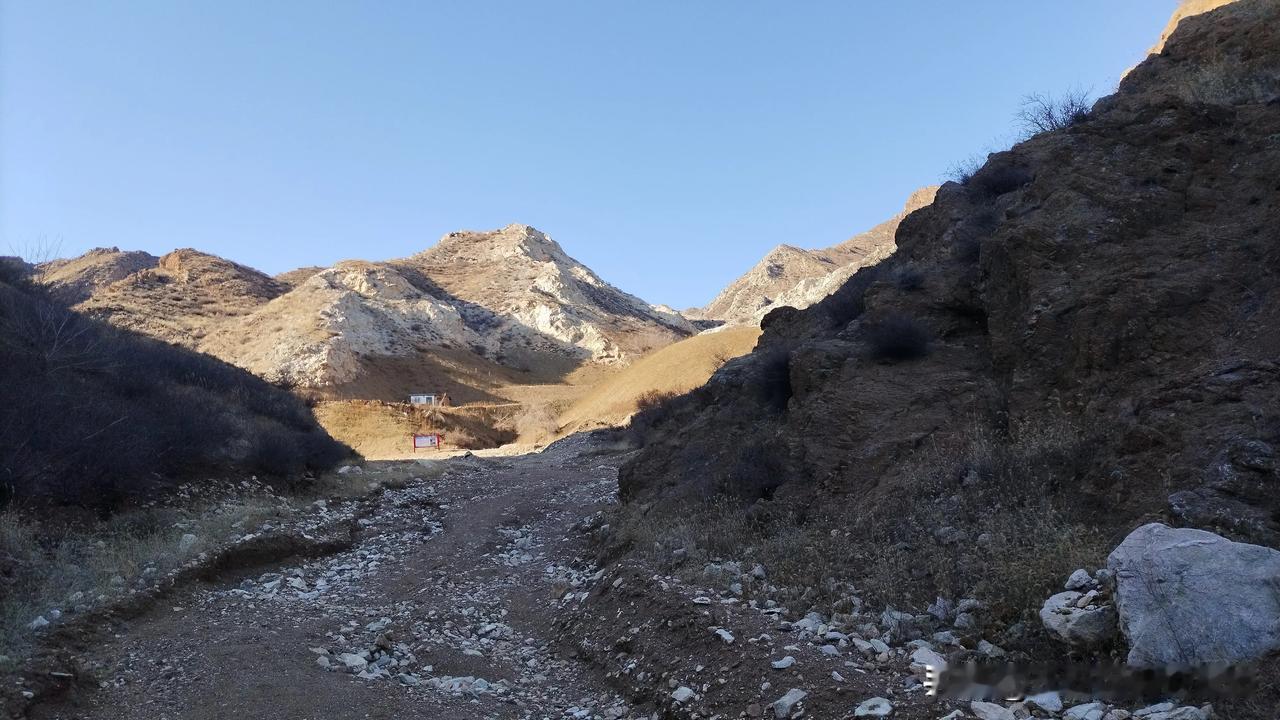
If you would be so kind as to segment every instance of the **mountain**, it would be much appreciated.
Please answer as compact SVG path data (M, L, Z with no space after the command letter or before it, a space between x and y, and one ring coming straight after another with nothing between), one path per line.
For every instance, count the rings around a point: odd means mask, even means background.
M894 250L894 234L899 224L906 215L930 203L937 189L935 185L920 189L910 195L903 210L892 218L839 244L825 249L807 250L784 244L774 248L750 270L725 288L705 308L690 314L695 317L721 321L728 324L756 324L773 308L785 306L805 308L830 294L860 267L876 264Z
M668 532L692 563L711 557L767 566L771 585L799 588L789 599L800 609L841 607L852 587L869 607L921 611L936 599L975 598L987 637L1005 647L1033 647L1044 636L1037 610L1075 569L1103 567L1109 550L1134 527L1154 521L1216 532L1238 540L1280 548L1280 332L1280 193L1280 2L1242 0L1181 21L1166 43L1080 119L994 154L968 181L941 186L933 203L901 220L895 253L876 266L862 268L832 296L806 309L771 311L755 352L727 364L703 387L646 415L643 447L619 474L624 514L610 525L637 528L636 552L648 552ZM680 532L710 520L741 533L700 550Z
M195 348L209 332L232 318L246 314L285 291L285 285L254 269L191 249L179 249L158 258L141 253L113 253L99 257L102 262L87 266L70 285L91 286L87 296L75 305L77 309L121 327L128 328L172 343ZM96 276L104 280L130 267L133 260L140 264L148 260L155 262L108 282L86 282L86 276L94 277L87 269L105 269ZM66 277L77 264L73 261L44 276Z
M319 271L251 313L221 327L200 347L271 380L297 387L336 389L363 381L374 396L400 397L407 389L378 380L388 374L425 386L440 387L449 372L433 372L428 365L444 357L519 371L548 381L585 362L620 363L693 333L693 327L677 313L648 304L605 283L589 269L567 255L554 240L527 225L513 225L491 232L457 232L444 236L436 246L408 258L387 262L346 261ZM424 366L424 352L436 356Z
M51 260L38 266L41 282L54 290L59 298L72 304L85 301L101 289L139 271L157 266L159 258L141 251L122 251L115 247L107 248L95 248L76 258Z

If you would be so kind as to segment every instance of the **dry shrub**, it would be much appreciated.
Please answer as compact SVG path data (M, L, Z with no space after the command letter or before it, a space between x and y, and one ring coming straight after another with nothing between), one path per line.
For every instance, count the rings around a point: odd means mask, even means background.
M650 390L641 394L636 400L636 411L641 412L649 411L662 405L678 395L676 392L655 390Z
M705 562L735 559L747 569L760 562L776 590L766 595L799 614L812 609L845 611L853 594L872 607L895 606L922 609L939 594L952 599L976 595L990 607L992 621L1006 625L1029 618L1077 567L1097 567L1110 548L1105 534L1072 512L1070 492L1082 473L1088 443L1072 425L1058 421L1001 435L976 429L956 443L928 448L907 462L908 487L875 500L854 497L810 506L790 499L744 503L740 495L718 494L692 506L623 506L615 519L612 554L628 549L695 582L707 582L701 575ZM676 564L672 552L683 547L688 559ZM743 590L750 596L764 589L748 582Z
M1070 496L1084 472L1090 442L1069 422L1058 420L1014 429L1004 436L976 428L954 445L928 447L911 462L915 478L908 497L891 497L874 510L859 514L852 539L864 538L867 550L858 555L877 582L867 585L871 595L887 602L926 602L937 594L950 598L974 594L991 604L994 618L1012 623L1038 608L1045 597L1060 588L1063 579L1075 568L1097 566L1109 550L1104 533L1077 515Z
M546 404L526 405L515 419L515 429L521 442L532 443L539 443L544 442L554 436L558 429L555 415Z
M1087 117L1092 105L1089 99L1089 91L1081 89L1072 89L1059 96L1039 93L1034 93L1024 97L1019 110L1015 116L1024 138L1033 136L1040 133L1060 130L1082 121Z

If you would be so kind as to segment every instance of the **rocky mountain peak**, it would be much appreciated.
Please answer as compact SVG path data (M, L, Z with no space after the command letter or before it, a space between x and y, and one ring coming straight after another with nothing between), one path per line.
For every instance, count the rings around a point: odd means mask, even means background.
M529 225L514 223L493 231L457 231L448 233L433 247L412 257L409 261L464 263L469 264L502 261L514 258L524 258L535 262L568 261L568 257L558 243L547 235Z
M692 314L696 317L722 321L727 324L756 324L772 309L785 306L804 308L825 297L835 290L858 268L878 262L894 250L894 233L902 219L908 214L931 203L937 191L937 185L915 190L909 197L902 211L889 220L833 246L824 249L808 250L788 244L776 245L750 270L728 286L706 307Z

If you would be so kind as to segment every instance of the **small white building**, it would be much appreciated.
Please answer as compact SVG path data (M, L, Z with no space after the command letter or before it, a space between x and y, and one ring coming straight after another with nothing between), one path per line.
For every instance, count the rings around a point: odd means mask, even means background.
M417 405L429 405L434 406L440 404L440 396L433 394L410 394L409 399L410 404Z

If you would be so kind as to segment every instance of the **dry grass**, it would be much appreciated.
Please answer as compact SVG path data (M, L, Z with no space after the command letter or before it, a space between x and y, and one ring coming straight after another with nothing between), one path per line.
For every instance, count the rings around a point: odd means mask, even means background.
M655 564L699 582L706 562L736 560L747 569L760 562L775 588L766 592L763 583L745 585L746 594L778 601L799 614L815 608L827 612L847 610L852 594L875 607L890 605L922 609L939 594L949 598L979 597L991 608L991 619L1004 626L1029 618L1074 568L1099 566L1110 547L1103 532L1071 514L1070 491L1082 470L1079 457L1088 455L1080 433L1067 424L1054 423L1000 437L976 429L957 445L930 447L909 461L907 489L875 498L852 498L811 506L780 500L745 505L728 497L710 498L697 506L666 511L624 506L615 522L616 541ZM677 564L671 553L683 547L688 559Z
M555 437L558 427L555 414L549 405L544 403L526 405L516 417L514 425L520 442L534 444L544 443Z
M24 655L35 637L28 625L38 616L48 617L52 609L71 615L119 598L206 552L217 548L239 536L282 524L310 510L315 499L353 498L409 482L413 477L431 479L442 474L443 463L421 463L369 473L326 473L311 484L282 495L261 484L228 499L187 501L172 507L150 507L119 512L108 519L52 522L46 515L19 510L0 511L0 655L14 660ZM195 535L195 542L183 544L183 535Z
M498 404L431 408L371 400L332 400L315 402L314 412L316 419L327 432L358 451L364 457L372 460L416 457L409 438L412 433L442 432L446 437L446 447L471 449L490 448L513 442L516 438L514 418L519 408L516 404Z
M760 333L759 327L743 326L694 336L670 345L642 358L629 367L612 376L604 378L589 392L566 409L558 419L562 434L612 425L619 425L638 408L638 403L645 394L658 393L674 396L688 391L701 385L728 360L751 351Z
M52 609L69 615L126 593L151 576L159 577L234 534L244 533L270 518L283 517L292 512L288 505L281 505L260 497L221 505L203 515L171 509L148 509L120 513L107 521L87 526L51 530L16 511L0 513L0 566L5 588L0 604L0 654L19 657L33 637L28 625L38 616L48 616ZM196 535L196 542L184 546L181 541L184 534Z

